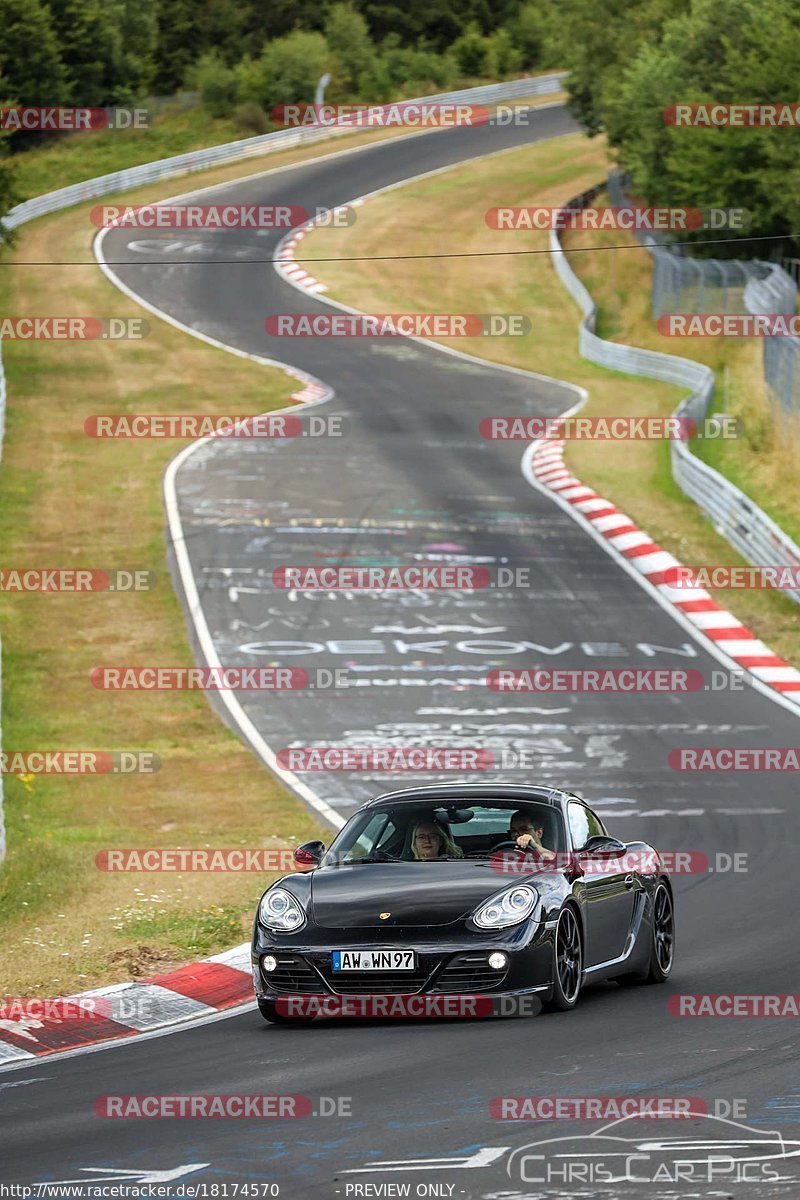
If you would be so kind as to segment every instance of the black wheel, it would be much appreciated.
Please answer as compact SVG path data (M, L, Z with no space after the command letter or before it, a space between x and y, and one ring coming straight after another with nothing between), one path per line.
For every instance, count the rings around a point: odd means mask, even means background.
M659 883L653 897L653 918L651 932L650 958L644 972L624 975L616 980L622 986L633 986L645 984L656 984L665 982L670 976L674 960L675 933L674 928L674 913L672 897L668 887L663 883Z
M555 942L555 962L553 995L548 1007L560 1011L570 1011L577 1003L581 988L583 971L582 962L582 947L577 915L572 907L566 906L560 913L556 927Z
M653 943L651 949L651 956L647 979L648 983L662 983L669 978L673 966L675 940L673 903L669 888L661 882L656 889L653 901Z

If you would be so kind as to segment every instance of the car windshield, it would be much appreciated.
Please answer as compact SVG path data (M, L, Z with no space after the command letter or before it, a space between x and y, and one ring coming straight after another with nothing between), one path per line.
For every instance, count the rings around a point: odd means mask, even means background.
M448 800L444 803L391 803L356 814L341 831L329 849L322 865L411 861L446 861L487 858L501 845L513 846L521 834L528 833L545 850L556 852L564 850L565 842L560 810L544 803L484 800L479 803Z

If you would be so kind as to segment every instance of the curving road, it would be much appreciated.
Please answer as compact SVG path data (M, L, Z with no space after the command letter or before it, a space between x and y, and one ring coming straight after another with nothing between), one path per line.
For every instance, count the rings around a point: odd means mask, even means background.
M271 312L325 312L324 301L298 293L261 262L276 248L273 236L207 235L189 264L173 233L149 234L144 255L121 229L106 236L103 251L123 285L172 317L237 349L289 363L321 379L335 394L318 412L346 417L344 438L214 443L183 457L174 475L177 516L209 646L224 664L344 668L356 687L283 696L240 693L247 738L255 746L392 744L490 747L506 779L538 777L580 791L604 812L613 832L711 856L747 852L747 870L676 877L680 945L677 969L668 987L621 992L614 984L589 989L576 1013L527 1021L265 1027L255 1010L179 1033L9 1072L0 1087L4 1182L86 1179L90 1171L175 1172L175 1182L279 1184L283 1197L425 1195L495 1198L689 1195L685 1184L541 1187L510 1151L541 1138L592 1132L597 1122L507 1123L489 1117L489 1100L501 1096L689 1096L731 1104L756 1132L778 1128L794 1139L800 1110L797 1043L790 1020L679 1020L667 1015L667 997L674 992L791 993L796 980L793 853L800 826L792 784L783 775L681 775L668 769L667 754L677 746L789 746L797 741L797 717L754 690L626 697L495 695L480 683L491 666L691 666L709 676L720 664L569 518L522 478L519 447L481 441L477 423L491 413L557 414L577 401L570 386L469 361L420 343L268 338L262 324ZM456 130L376 145L206 193L202 200L334 207L368 191L472 157L573 130L562 108L535 112L529 127ZM532 586L461 594L297 595L271 587L271 572L281 564L326 562L465 561L530 568ZM348 1099L350 1114L293 1121L109 1121L93 1115L97 1096L116 1093L290 1093ZM304 775L298 781L303 798L317 797L343 816L365 796L393 785L386 776ZM764 1163L774 1151L756 1145L747 1196L797 1194L791 1161L773 1172L794 1182L773 1181ZM728 1145L742 1130L698 1118L687 1135ZM625 1130L636 1141L687 1134L686 1124L648 1122ZM718 1177L698 1195L745 1194L719 1166Z

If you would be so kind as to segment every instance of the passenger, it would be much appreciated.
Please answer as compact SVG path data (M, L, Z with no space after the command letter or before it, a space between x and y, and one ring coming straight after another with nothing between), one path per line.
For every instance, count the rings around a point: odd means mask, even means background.
M415 826L412 834L411 847L412 855L415 860L426 861L445 856L463 858L463 852L452 840L444 827L434 820L420 820Z
M539 855L546 861L552 861L556 860L556 854L543 846L541 840L544 830L543 825L537 824L533 816L524 810L518 810L511 816L509 831L509 838L514 841L522 849L527 849Z

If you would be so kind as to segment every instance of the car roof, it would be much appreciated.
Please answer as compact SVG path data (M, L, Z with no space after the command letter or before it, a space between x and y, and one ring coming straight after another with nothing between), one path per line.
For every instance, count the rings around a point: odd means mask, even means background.
M405 789L384 793L366 802L359 811L380 806L387 802L411 804L428 801L478 799L518 802L538 802L560 807L566 799L574 798L572 794L548 785L523 785L501 782L490 783L454 783L437 784Z

